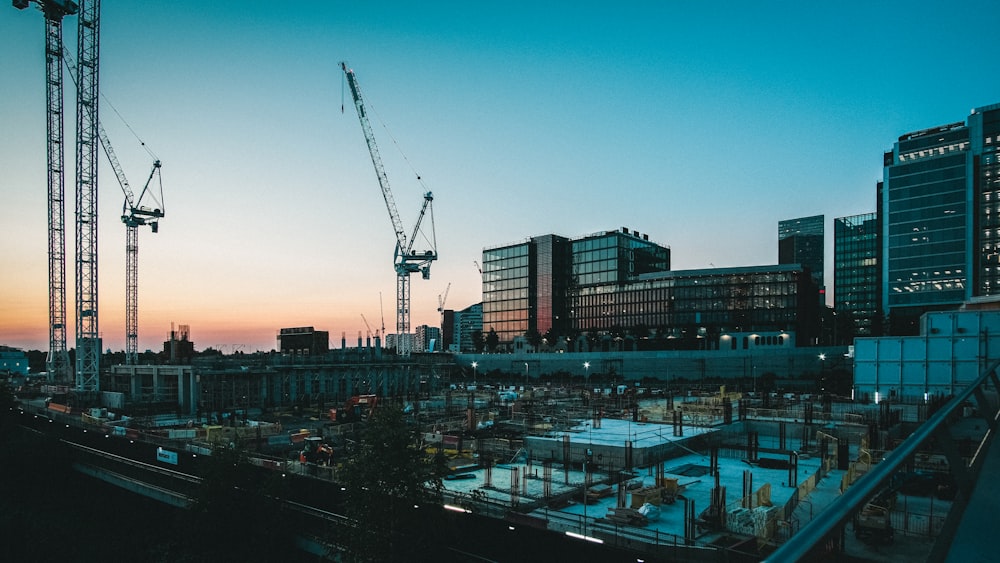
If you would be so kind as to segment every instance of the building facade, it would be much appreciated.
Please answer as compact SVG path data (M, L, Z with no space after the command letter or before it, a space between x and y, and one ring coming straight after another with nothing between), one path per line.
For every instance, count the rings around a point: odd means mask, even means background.
M482 303L477 303L467 308L454 313L455 319L454 324L455 328L453 349L458 352L467 353L472 353L479 352L475 339L476 335L480 335L483 331L483 307Z
M921 318L919 335L856 339L854 347L854 382L856 399L876 403L886 400L914 403L926 402L932 397L947 397L960 392L979 376L993 362L1000 358L1000 310L966 310L931 312Z
M843 338L849 339L858 336L882 336L881 275L880 215L873 213L834 218L834 308L840 327L851 332Z
M825 266L824 256L825 248L825 216L821 215L779 221L778 230L778 264L800 264L809 269L820 290L822 296L825 292L824 270Z
M317 355L326 354L329 350L329 331L316 331L312 326L306 327L281 328L277 337L280 353L285 354L308 355Z
M648 236L624 228L570 240L552 235L483 250L483 331L496 331L500 345L508 349L515 340L537 331L536 338L562 337L579 339L580 334L626 338L632 343L621 347L641 348L640 341L657 340L656 347L672 349L708 349L716 347L722 334L733 333L797 332L797 337L787 342L815 343L818 332L819 301L817 287L807 269L798 264L670 272L670 248L649 241ZM537 257L551 253L551 266Z
M483 329L495 331L501 343L509 343L526 334L549 335L567 335L576 328L573 318L571 293L581 287L625 284L643 274L670 270L670 249L649 241L648 236L623 227L619 230L596 233L573 240L553 234L530 238L523 242L485 249L483 253Z
M4 346L0 346L0 374L8 375L23 376L28 375L29 369L28 356L21 350Z
M899 137L892 150L884 153L882 249L883 301L890 324L890 333L896 335L917 334L920 316L925 312L956 309L971 297L995 295L1000 277L998 257L1000 246L1000 181L998 177L997 147L1000 142L1000 104L974 109L967 120L909 133Z

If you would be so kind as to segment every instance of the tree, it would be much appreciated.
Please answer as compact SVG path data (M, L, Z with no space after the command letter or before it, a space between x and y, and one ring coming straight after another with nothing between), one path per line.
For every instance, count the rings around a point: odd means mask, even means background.
M496 329L491 328L485 339L486 343L486 347L487 351L492 353L496 352L499 342L499 337L495 330Z
M525 332L525 338L535 351L540 351L541 346L542 342L542 336L540 332L536 329L532 329Z
M349 455L338 475L345 488L345 509L357 526L344 537L331 538L333 543L346 546L348 551L345 555L347 561L410 561L419 553L429 553L434 547L434 531L441 513L440 501L441 481L433 462L426 459L418 446L416 430L407 425L402 409L395 406L381 406L373 412L359 448Z
M239 444L214 448L212 455L203 457L203 479L189 514L184 515L181 526L189 529L178 545L166 547L168 551L198 554L186 560L201 561L286 561L296 550L289 517L281 512L282 498L285 494L285 483L280 473L255 467L250 461L247 451ZM196 551L191 549L191 543L198 543Z
M470 335L473 351L477 353L482 353L485 343L484 336L482 330L477 329L470 332L472 333Z

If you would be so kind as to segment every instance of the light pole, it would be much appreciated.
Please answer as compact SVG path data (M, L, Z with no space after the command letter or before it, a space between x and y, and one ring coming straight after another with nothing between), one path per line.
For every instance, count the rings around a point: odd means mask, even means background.
M527 391L528 384L529 370L529 365L526 361L524 364L525 368L525 390Z
M583 366L585 369L585 383L589 389L589 370L590 364L589 362L585 362L584 361Z
M474 373L474 385L476 385L477 375L477 369L478 363L474 361L471 364L472 369L473 367Z

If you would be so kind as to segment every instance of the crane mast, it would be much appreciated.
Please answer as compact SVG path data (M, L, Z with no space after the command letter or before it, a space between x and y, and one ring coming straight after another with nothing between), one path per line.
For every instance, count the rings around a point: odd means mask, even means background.
M78 13L78 5L70 0L35 0L44 14L45 32L47 145L48 261L49 335L49 348L46 360L46 369L51 379L64 382L70 380L71 370L66 343L66 327L65 198L64 111L62 59L63 48L62 17ZM25 10L30 4L29 0L12 0L13 7Z
M365 138L396 237L396 245L394 253L394 266L397 276L397 353L408 357L411 348L410 335L410 273L421 272L423 279L429 279L431 262L437 259L436 238L433 228L433 196L431 192L425 192L423 203L411 236L407 239L390 187L367 114L359 86L354 72L342 61L341 66L346 78ZM413 245L421 229L422 221L428 213L431 218L431 249L422 252L413 250Z
M93 392L99 391L100 352L100 337L98 317L98 206L97 133L98 111L100 0L81 0L78 18L77 53L79 73L77 87L76 146L76 387L78 391Z
M162 189L161 164L159 160L154 161L152 170L140 195L136 198L107 134L99 120L96 125L98 139L113 170L125 197L121 219L126 227L126 332L125 361L126 365L138 365L138 227L149 225L153 233L158 232L158 219L164 217ZM79 84L76 75L76 66L70 53L64 49L65 64L74 82ZM150 186L155 175L160 180L159 199L151 192ZM147 194L156 201L157 207L151 208L141 205L143 199Z

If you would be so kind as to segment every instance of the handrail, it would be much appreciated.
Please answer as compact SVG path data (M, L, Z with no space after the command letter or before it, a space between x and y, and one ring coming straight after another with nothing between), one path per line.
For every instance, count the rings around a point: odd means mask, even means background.
M836 528L844 524L870 498L876 493L881 484L911 457L926 440L930 438L937 429L991 377L996 377L995 373L1000 364L1000 360L995 360L979 377L953 398L892 451L886 458L861 478L838 499L821 512L820 517L813 520L795 534L764 561L769 562L783 562L804 560L816 546L820 545Z

